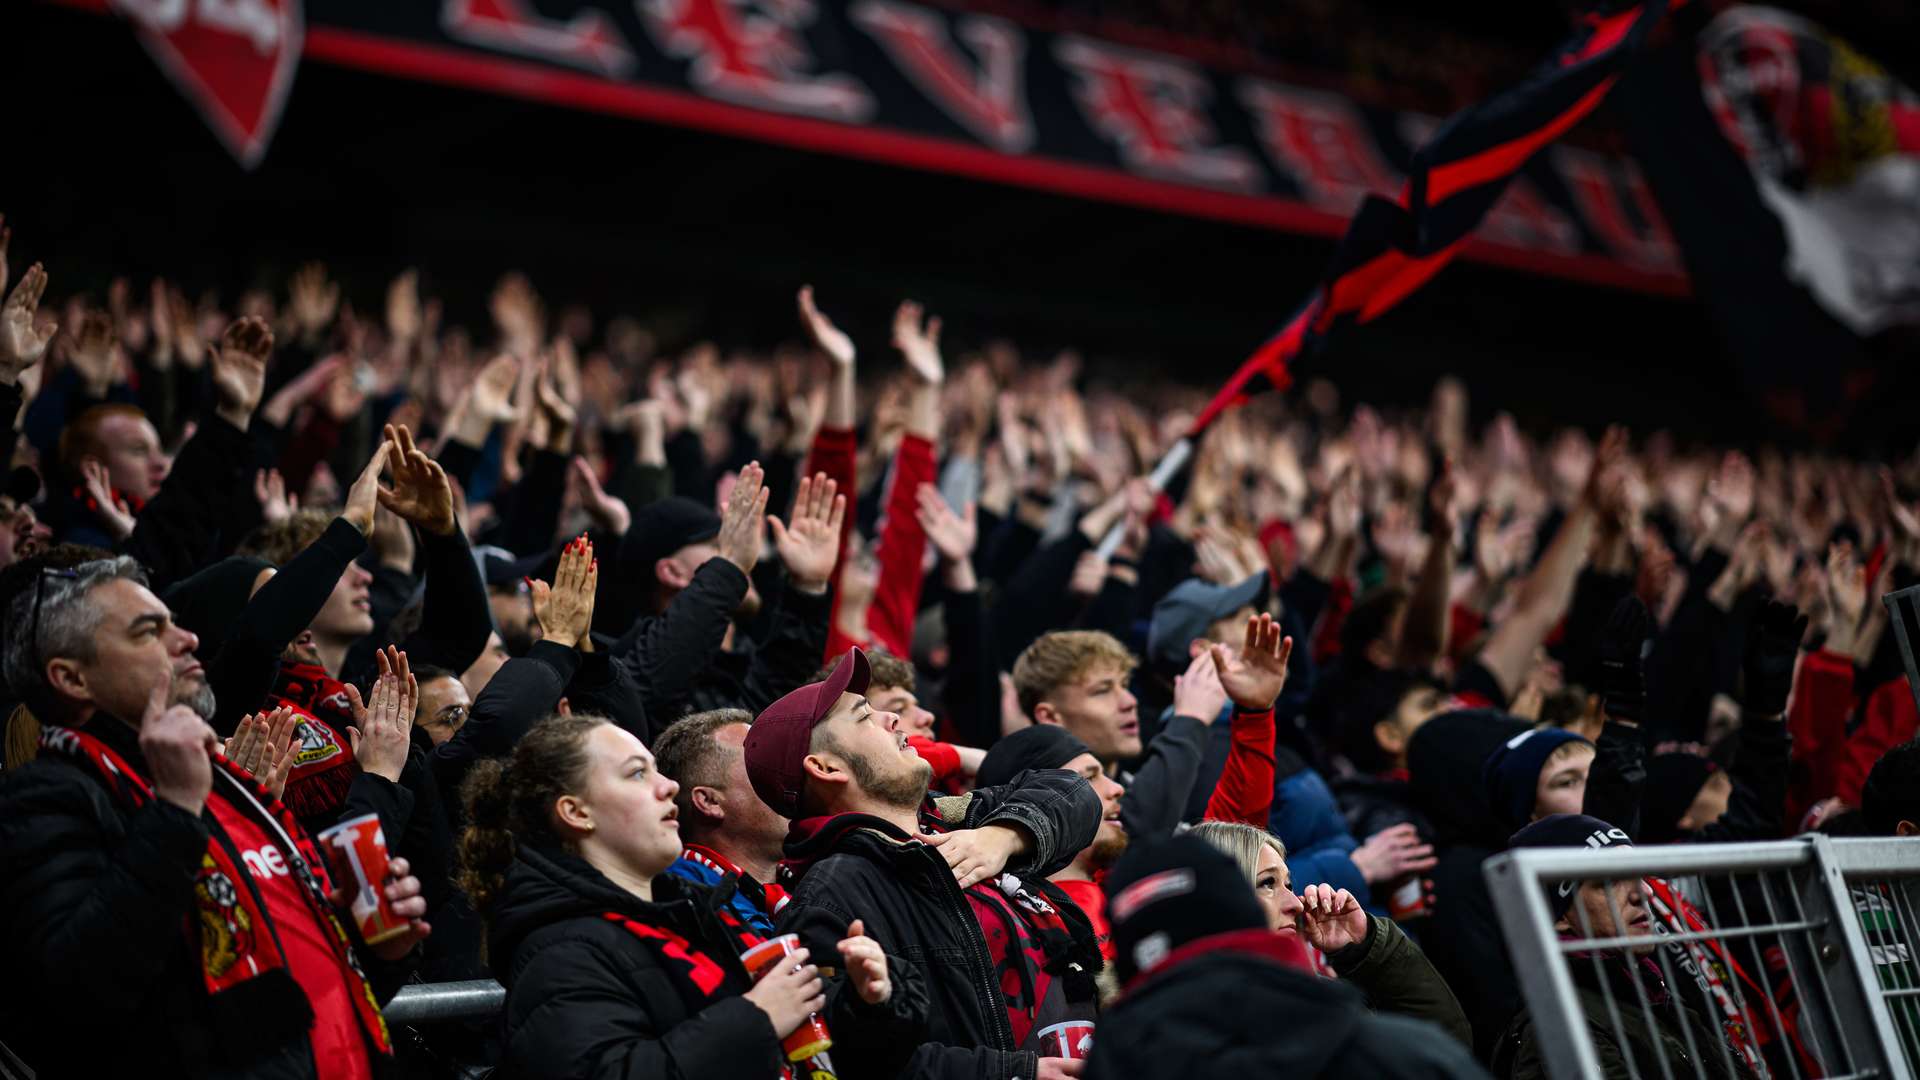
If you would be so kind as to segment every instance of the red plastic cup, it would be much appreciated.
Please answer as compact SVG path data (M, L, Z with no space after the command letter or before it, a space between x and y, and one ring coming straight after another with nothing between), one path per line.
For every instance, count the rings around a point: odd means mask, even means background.
M765 941L743 952L740 958L750 977L756 984L765 976L778 969L784 957L798 950L800 946L798 934L784 934ZM801 1062L821 1054L832 1046L832 1039L823 1018L812 1013L804 1022L782 1041L789 1062Z
M1428 912L1428 901L1422 880L1416 876L1401 886L1390 895L1388 906L1390 919L1401 921L1421 917Z
M1040 1043L1039 1055L1046 1057L1072 1059L1084 1059L1090 1056L1093 1044L1094 1022L1077 1020L1056 1024L1037 1032Z
M348 886L351 895L350 910L363 942L370 945L380 943L408 930L409 921L395 916L383 890L389 873L389 855L378 815L370 813L343 822L318 834L316 838L327 861L330 875L336 886Z

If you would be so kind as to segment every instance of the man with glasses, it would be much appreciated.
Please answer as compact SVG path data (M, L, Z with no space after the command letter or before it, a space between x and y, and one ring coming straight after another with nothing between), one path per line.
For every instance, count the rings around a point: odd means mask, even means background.
M320 1074L370 1077L375 1060L392 1052L377 1001L396 990L425 924L371 949L361 945L332 902L333 889L311 837L266 790L226 761L206 719L215 706L190 633L177 625L132 559L114 557L44 571L8 605L4 666L9 683L44 724L38 758L0 776L0 966L14 975L0 990L5 1039L43 1076ZM402 859L382 886L399 916L416 920L426 906Z
M446 669L428 665L416 665L411 669L419 685L419 702L414 724L425 734L434 746L443 745L453 737L468 720L471 704L466 688L457 674Z

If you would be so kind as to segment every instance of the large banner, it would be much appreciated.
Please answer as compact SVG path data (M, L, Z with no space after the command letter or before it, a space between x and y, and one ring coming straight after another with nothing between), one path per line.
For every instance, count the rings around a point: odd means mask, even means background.
M1336 93L1199 61L1182 53L900 0L306 0L305 35L281 33L275 47L317 60L772 142L1081 196L1314 235L1341 236L1365 195L1399 192L1410 157L1438 125L1438 118L1363 105ZM1676 248L1637 169L1628 158L1557 144L1531 160L1460 251L1466 259L1668 295L1688 291ZM192 43L283 21L294 0L61 0L85 8L113 7L151 36L161 32L156 13L172 19L166 33L184 54ZM235 115L278 115L255 100L234 100L220 110ZM233 80L236 95L250 93L256 80Z

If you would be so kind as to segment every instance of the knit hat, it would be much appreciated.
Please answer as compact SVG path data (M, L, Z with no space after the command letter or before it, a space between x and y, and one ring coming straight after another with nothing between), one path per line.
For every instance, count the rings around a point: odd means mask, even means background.
M172 614L175 623L200 638L196 654L203 662L210 661L219 651L251 599L254 581L261 571L273 568L273 564L261 558L235 556L221 560L177 582L166 590L162 597Z
M744 765L750 782L760 799L784 818L798 818L800 796L805 777L803 763L809 751L812 730L827 717L843 693L866 694L872 677L866 655L854 646L835 665L823 681L799 687L773 703L752 722L743 744Z
M1184 669L1189 662L1188 649L1194 639L1204 637L1210 624L1249 606L1259 606L1268 592L1269 575L1263 570L1234 585L1222 586L1197 578L1189 578L1167 593L1154 607L1148 633L1147 655L1150 663Z
M1103 887L1118 976L1123 984L1156 967L1174 950L1200 937L1267 926L1266 918L1245 875L1232 859L1198 836L1179 834L1145 838L1131 846L1104 878Z
M622 541L620 552L620 561L632 565L643 583L652 583L652 568L658 561L689 545L716 537L721 528L721 518L713 508L682 496L671 496L645 505L637 511Z
M1718 767L1708 758L1688 751L1656 753L1646 760L1646 779L1641 788L1640 840L1649 844L1670 842L1679 835L1677 823Z
M1509 848L1587 847L1596 850L1615 847L1630 847L1634 844L1624 831L1596 818L1579 814L1555 814L1532 823L1514 833L1509 842ZM1555 922L1567 914L1581 881L1542 882L1543 893Z
M976 775L975 786L981 788L998 786L1007 783L1020 773L1032 769L1058 769L1079 756L1090 752L1086 745L1063 727L1055 724L1037 724L1020 730L997 741L986 755Z
M1533 815L1540 772L1553 752L1566 743L1575 742L1592 746L1589 740L1566 729L1549 728L1520 732L1487 756L1483 768L1483 776L1492 808L1511 827L1518 827L1526 823Z

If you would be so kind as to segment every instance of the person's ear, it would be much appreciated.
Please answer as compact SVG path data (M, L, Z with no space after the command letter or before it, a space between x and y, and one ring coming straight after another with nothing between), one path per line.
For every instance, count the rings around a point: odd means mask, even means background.
M843 784L850 781L850 774L834 755L809 753L803 760L803 773L808 778L822 783L835 784Z
M1910 820L1900 820L1895 829L1895 835L1904 838L1920 836L1920 824Z
M1064 725L1064 720L1060 713L1050 702L1043 701L1036 704L1032 716L1034 723L1039 724Z
M691 575L672 557L658 559L655 565L655 576L660 583L675 589L684 589L690 583Z
M74 660L63 658L58 658L47 662L45 673L49 687L63 696L83 701L92 701L85 674Z
M1384 669L1391 669L1394 665L1395 656L1392 646L1383 639L1370 642L1366 647L1364 651L1366 658L1377 667Z
M582 833L591 833L595 827L591 811L584 801L575 795L561 795L554 804L554 816L562 828Z
M1374 725L1373 731L1376 742L1385 752L1398 755L1405 752L1407 741L1396 722L1389 720L1380 720Z
M722 822L726 816L723 803L719 796L718 790L708 786L700 785L692 787L689 798L692 807L702 815Z
M1211 645L1210 640L1203 638L1193 638L1189 644L1189 660L1196 659L1204 652L1208 651Z

